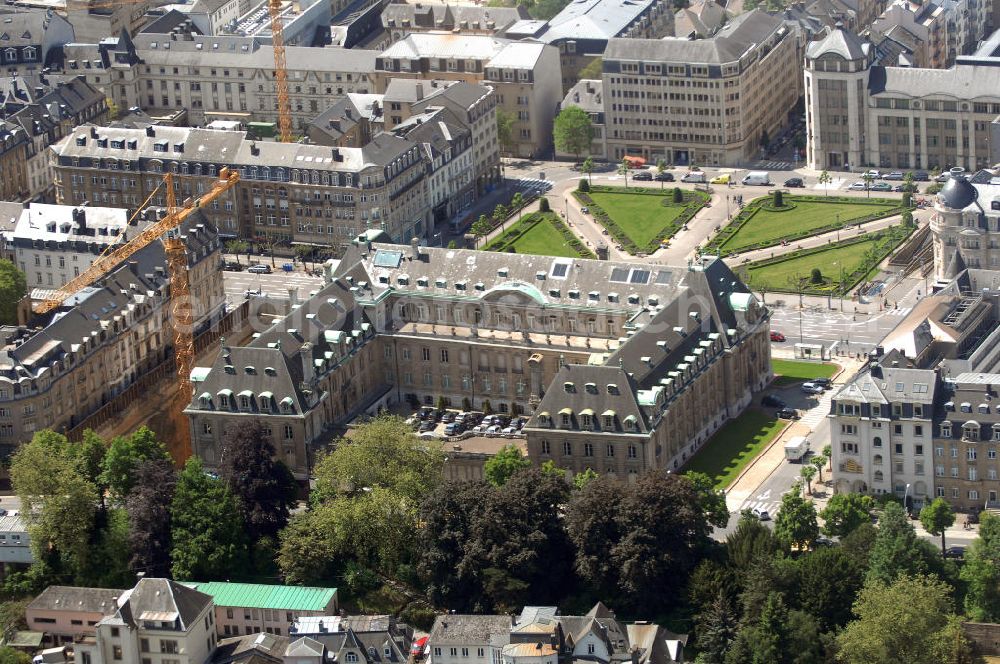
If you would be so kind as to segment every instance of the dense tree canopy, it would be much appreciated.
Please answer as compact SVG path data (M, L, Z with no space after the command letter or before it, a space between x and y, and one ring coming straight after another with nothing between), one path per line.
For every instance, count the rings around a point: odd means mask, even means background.
M980 622L1000 622L1000 518L985 511L980 518L979 536L966 551L964 564L961 570L960 575L966 586L964 602L965 610L971 619Z
M130 435L117 437L113 440L102 461L102 482L116 499L122 501L129 495L134 482L137 467L144 462L158 459L169 460L170 456L164 444L158 440L154 432L143 426Z
M870 522L870 511L873 506L872 498L863 494L851 493L839 493L832 496L825 507L819 515L824 521L823 532L830 536L845 537L863 524Z
M10 260L0 259L0 324L7 325L17 325L17 305L27 292L26 276Z
M151 577L169 577L171 565L171 509L177 482L176 472L171 461L164 459L154 459L141 463L135 470L135 478L132 488L125 502L129 525L129 545L130 553L129 568L135 572L142 572Z
M567 106L561 110L555 119L553 127L553 136L557 150L572 154L577 159L590 151L594 133L591 119L589 114L578 106Z
M496 486L501 486L517 472L531 466L530 460L525 457L517 446L510 444L503 447L484 464L484 474L487 480Z

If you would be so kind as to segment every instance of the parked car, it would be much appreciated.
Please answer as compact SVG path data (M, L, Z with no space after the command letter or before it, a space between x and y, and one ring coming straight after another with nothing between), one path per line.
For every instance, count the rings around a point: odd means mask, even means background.
M411 647L410 654L415 657L422 656L425 646L426 648L429 637L425 636L418 639L414 640Z
M944 552L944 557L956 559L957 558L964 558L965 551L964 547L958 546L952 546L946 548Z
M706 183L707 179L705 173L701 171L690 171L682 177L681 181L685 183Z
M867 187L865 181L856 181L849 186L849 190L862 191L866 190Z
M499 436L501 433L501 427L498 425L491 425L485 430L485 435L490 437Z
M825 391L822 386L812 382L806 382L801 385L801 389L804 393L811 394L821 394Z
M445 436L451 436L456 435L461 432L461 426L454 423L450 423L445 426L444 431Z
M887 181L902 181L904 178L904 173L897 171L893 171L883 176L882 180L883 179Z
M770 516L767 510L762 509L758 508L754 508L752 512L754 516L755 516L761 521L766 521L770 520Z
M917 181L924 182L929 181L930 177L928 171L919 170L914 172L914 180Z
M585 206L584 205L581 209L581 212L585 214L589 214L590 212L589 207Z
M828 378L815 378L810 381L814 384L818 385L826 389L832 388L832 380Z
M796 420L800 417L797 409L785 407L777 410L775 414L777 418L782 419Z
M502 429L501 434L506 437L510 437L515 435L518 433L518 429L512 426L508 426Z
M647 171L641 171L634 173L632 177L633 181L652 181L653 175L650 171L646 170Z
M442 415L441 421L445 423L450 423L454 422L456 418L456 414L451 411L447 411Z
M250 273L259 274L270 274L272 271L270 265L266 264L255 264L251 266L246 270Z
M878 179L882 178L881 173L878 169L872 169L865 172L862 176L867 176L873 179Z
M775 331L770 331L770 340L773 342L783 342L787 339L781 332Z
M872 184L871 191L884 192L888 192L892 191L892 186L886 182L877 182Z
M798 177L788 178L784 183L784 186L790 188L804 188L805 186L803 179Z
M242 271L246 268L242 264L235 262L223 262L223 270L227 271L231 271L238 272Z
M672 173L666 172L658 173L654 176L654 180L661 182L674 182L674 177Z
M711 184L729 184L731 177L729 174L721 174L711 179Z
M766 394L761 401L762 406L768 407L783 408L788 407L785 401L779 397L773 394Z
M917 193L919 190L916 184L900 184L893 187L893 192L906 192Z

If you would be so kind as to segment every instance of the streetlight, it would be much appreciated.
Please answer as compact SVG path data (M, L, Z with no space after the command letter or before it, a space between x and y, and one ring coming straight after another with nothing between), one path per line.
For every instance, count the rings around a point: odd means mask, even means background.
M908 482L905 486L903 501L904 507L909 515L912 512L907 504L907 497L911 486Z

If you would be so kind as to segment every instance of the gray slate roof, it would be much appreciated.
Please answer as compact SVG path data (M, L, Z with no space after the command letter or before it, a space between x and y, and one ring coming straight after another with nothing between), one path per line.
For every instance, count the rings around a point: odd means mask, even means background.
M55 610L79 611L109 615L117 609L116 600L126 591L114 589L61 586L54 585L48 587L26 607L30 610L50 611Z
M510 616L492 615L472 615L452 614L437 616L429 637L429 643L433 646L440 646L470 644L491 644L500 645L508 643L512 621Z
M810 42L806 51L806 57L817 58L823 55L832 54L838 55L846 60L856 60L863 59L866 55L866 49L859 37L849 30L840 27L833 30L822 40Z
M617 60L632 61L698 63L719 64L737 61L749 48L765 40L774 32L783 26L783 21L756 9L736 17L723 27L714 37L707 39L691 40L675 38L647 39L613 38L609 40L604 56L605 61Z
M213 603L211 597L167 578L141 578L134 588L123 593L118 613L118 617L127 625L135 625L137 621L149 620L163 622L172 622L166 616L174 616L173 620L177 620L182 630L187 631L204 610Z
M607 40L618 36L638 17L652 6L656 0L572 0L566 7L550 20L548 29L536 38L545 43L551 43L565 39L588 40Z

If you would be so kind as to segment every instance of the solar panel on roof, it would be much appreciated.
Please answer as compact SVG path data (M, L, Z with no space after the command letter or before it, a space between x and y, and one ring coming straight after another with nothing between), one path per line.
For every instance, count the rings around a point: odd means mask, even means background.
M657 273L655 283L659 285L664 285L669 284L672 276L669 271L661 271Z
M628 276L629 272L628 268L617 267L613 269L611 274L610 281L615 282L626 283L628 280Z
M403 255L401 251L383 250L381 249L376 251L373 261L374 267L389 268L395 269L399 267Z
M637 284L644 284L648 283L650 275L651 274L649 270L635 269L632 272L630 279L630 283Z
M555 263L552 268L551 273L553 277L565 277L569 268L569 264L565 263Z

